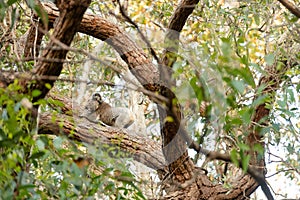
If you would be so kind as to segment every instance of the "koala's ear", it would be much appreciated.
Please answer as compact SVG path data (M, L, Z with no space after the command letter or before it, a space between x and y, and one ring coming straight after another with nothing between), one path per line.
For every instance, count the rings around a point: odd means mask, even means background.
M100 93L97 92L92 95L92 99L98 101L96 102L102 103L102 98L100 94Z

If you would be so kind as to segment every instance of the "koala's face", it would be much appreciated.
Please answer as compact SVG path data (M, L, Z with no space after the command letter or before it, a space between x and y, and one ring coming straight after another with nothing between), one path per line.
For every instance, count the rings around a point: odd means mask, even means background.
M101 106L101 105L103 102L101 96L98 92L97 92L92 95L91 99L88 100L85 106L84 112L84 116L87 116L89 119L96 120L98 113L97 115L98 110Z
M82 116L84 116L90 120L93 121L97 121L98 119L97 109L99 108L99 103L96 101L92 99L90 99L86 104L84 108Z
M99 106L99 102L97 100L91 99L90 99L87 103L85 107L85 109L88 113L92 113L96 111L97 110Z
M92 100L97 101L100 105L102 102L102 98L100 94L100 93L97 92L92 95Z

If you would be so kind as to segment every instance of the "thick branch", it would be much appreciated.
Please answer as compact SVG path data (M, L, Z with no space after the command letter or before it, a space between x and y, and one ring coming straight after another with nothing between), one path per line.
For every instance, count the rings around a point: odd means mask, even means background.
M99 124L91 122L86 119L75 116L71 117L67 115L61 114L56 114L56 119L54 122L51 113L43 113L40 115L39 130L39 134L51 134L56 135L63 134L73 139L86 143L94 145L101 145L105 144L114 145L118 145L120 148L122 150L133 155L134 159L138 161L155 170L159 169L163 169L165 165L164 158L162 154L161 147L158 143L146 138L135 135L130 135L124 130L119 129L111 127L104 127Z
M283 5L292 13L297 17L300 18L300 9L298 7L288 0L277 0Z
M181 107L177 101L177 98L174 93L169 89L176 85L175 84L171 77L172 77L172 72L170 68L176 60L176 56L178 49L179 39L179 35L188 17L193 11L196 5L200 1L196 0L182 0L176 9L171 18L167 28L168 28L165 38L165 42L166 48L162 60L160 71L160 79L165 87L160 90L161 94L166 97L169 101L166 109L160 108L159 113L160 121L162 125L162 138L164 147L164 153L166 160L170 163L169 168L172 173L174 173L175 180L183 182L192 178L190 173L195 169L190 158L186 158L187 156L186 147L187 149L186 143L191 140L189 134L182 127L181 121L183 117ZM190 174L186 176L178 170L178 168L185 168ZM177 152L183 155L179 157L175 152ZM165 120L170 118L173 120Z
M168 28L165 38L165 42L166 46L162 61L163 66L171 67L176 60L176 55L178 50L179 38L180 33L182 29L185 24L187 19L193 11L196 5L198 4L199 0L182 0L171 17L167 28Z
M77 0L73 1L69 0L67 1L57 1L57 6L59 7L60 13L55 27L53 32L52 37L58 40L68 46L70 45L81 21L84 13L92 0L81 1ZM39 61L37 66L32 73L35 75L42 76L46 75L55 76L59 76L62 69L63 63L59 62L57 63L53 62ZM64 60L68 51L64 49L60 49L53 40L48 45L47 49L43 51L42 56L43 58L51 60L52 59L57 59ZM45 87L46 82L42 81L39 81L34 84L29 83L26 80L24 84L25 88L25 92L28 92L26 85L28 84L30 90L37 89L43 93L38 97L33 100L35 101L41 98L45 97L49 90L49 87ZM47 81L52 87L54 81Z
M252 148L255 144L260 144L264 148L265 144L263 139L265 138L261 133L261 127L253 125L253 124L264 125L269 122L270 107L266 106L265 102L256 107L252 120L253 122L249 127L250 132L246 139L247 144ZM266 70L267 75L261 77L259 81L258 87L265 87L261 94L257 95L256 99L261 95L267 95L271 97L273 104L274 100L273 96L282 81L282 77L288 69L287 65L279 71L276 68L276 63L272 66L268 66ZM256 174L263 178L265 173L264 169L265 165L264 158L259 158L258 152L251 150L250 155L251 155L250 164L251 165L257 166ZM262 189L266 195L268 199L274 199L270 192L270 191L265 183L264 179L257 180L262 187ZM260 181L264 181L263 185ZM253 191L257 188L253 187Z

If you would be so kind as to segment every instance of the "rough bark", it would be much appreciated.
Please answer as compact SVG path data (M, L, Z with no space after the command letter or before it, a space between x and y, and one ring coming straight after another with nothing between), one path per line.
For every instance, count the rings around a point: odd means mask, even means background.
M277 0L283 5L292 13L297 17L300 18L300 8L298 7L288 0Z
M184 131L181 130L186 127L181 127L182 118L184 118L183 113L175 95L170 89L171 88L176 85L174 80L172 80L172 72L171 68L176 60L177 56L179 41L179 36L182 29L185 24L187 19L193 11L199 0L182 0L179 4L170 19L165 37L165 48L160 67L160 79L166 87L161 89L161 94L168 98L169 102L166 109L161 108L159 109L160 121L162 125L162 137L164 148L164 155L169 164L169 171L173 174L174 180L183 183L193 178L195 167L192 161L188 155L186 142L187 142L186 138L190 136ZM174 120L165 120L170 117Z
M150 86L159 83L159 74L157 69L155 65L149 60L147 56L141 48L137 46L135 42L130 38L117 26L102 18L95 15L85 14L80 25L78 29L79 32L87 34L104 41L111 45L120 55L123 60L127 63L132 73L136 76L138 80L142 85L146 85L150 91L155 91L155 88ZM53 20L58 17L59 13L53 4L49 3L44 3L44 7L49 16L49 20Z
M70 45L81 21L84 13L88 7L91 1L89 0L84 1L74 0L69 0L67 1L57 1L57 6L59 9L60 13L53 31L52 37L64 44L68 46ZM34 75L41 76L45 75L52 76L59 76L62 70L63 62L39 61L36 68L31 72ZM56 59L63 61L65 60L68 51L64 49L59 48L55 41L51 40L46 49L42 53L42 57L47 60ZM40 90L43 93L38 97L34 98L34 102L41 98L44 98L48 92L50 88L44 86L47 83L53 86L54 80L45 81L41 80L35 83L31 83L26 80L23 83L25 91L24 92L26 93L36 89ZM27 41L26 45L31 46L30 41ZM32 37L31 35L28 37Z
M185 24L187 19L193 11L195 7L199 2L199 0L183 0L173 13L171 17L167 27L168 29L165 38L165 44L166 46L164 54L162 59L162 63L163 65L168 67L172 67L174 62L176 61L176 55L178 50L179 38L180 33L182 29Z
M132 155L134 159L155 170L159 169L163 169L165 165L160 145L157 143L147 138L129 134L124 130L112 127L106 127L99 125L101 124L91 122L84 118L81 118L77 116L70 116L63 114L57 114L54 119L51 113L47 112L40 115L39 128L38 134L47 134L58 135L63 134L67 136L71 139L80 141L88 144L97 145L101 145L105 144L118 146L121 150ZM61 127L60 124L64 124Z
M254 179L252 179L247 175L240 178L229 192L222 184L217 185L213 184L206 175L203 170L198 168L188 169L192 174L192 178L188 179L189 174L182 174L186 178L182 180L176 181L170 178L170 172L164 168L166 165L164 157L162 153L161 146L156 142L146 138L128 134L123 130L110 127L104 127L86 120L70 114L71 109L72 109L70 100L67 98L51 94L47 96L63 102L65 106L60 109L69 115L57 114L55 122L50 113L43 113L40 117L39 134L54 134L56 135L63 134L73 139L90 144L99 145L103 144L114 145L118 145L123 151L131 154L136 161L140 162L153 169L159 171L159 175L163 176L162 181L165 189L169 194L161 199L236 199L243 199L245 195L250 195L249 190L244 190L256 184ZM182 168L186 167L193 166L193 163L186 163L189 162L188 156L184 154L186 162L182 164L176 169L181 173L187 170ZM229 156L217 157L220 155L216 152L212 152L217 159L229 159ZM63 124L62 127L57 124Z

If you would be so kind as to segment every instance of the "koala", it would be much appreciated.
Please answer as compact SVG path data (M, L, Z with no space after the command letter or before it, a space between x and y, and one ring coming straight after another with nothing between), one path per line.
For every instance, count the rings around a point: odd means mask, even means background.
M107 125L116 127L121 128L127 128L133 124L135 120L134 119L133 113L127 108L121 107L113 107L109 104L103 101L101 95L97 92L92 95L92 98L88 101L86 106L85 107L84 116L91 121L96 122L100 121Z

